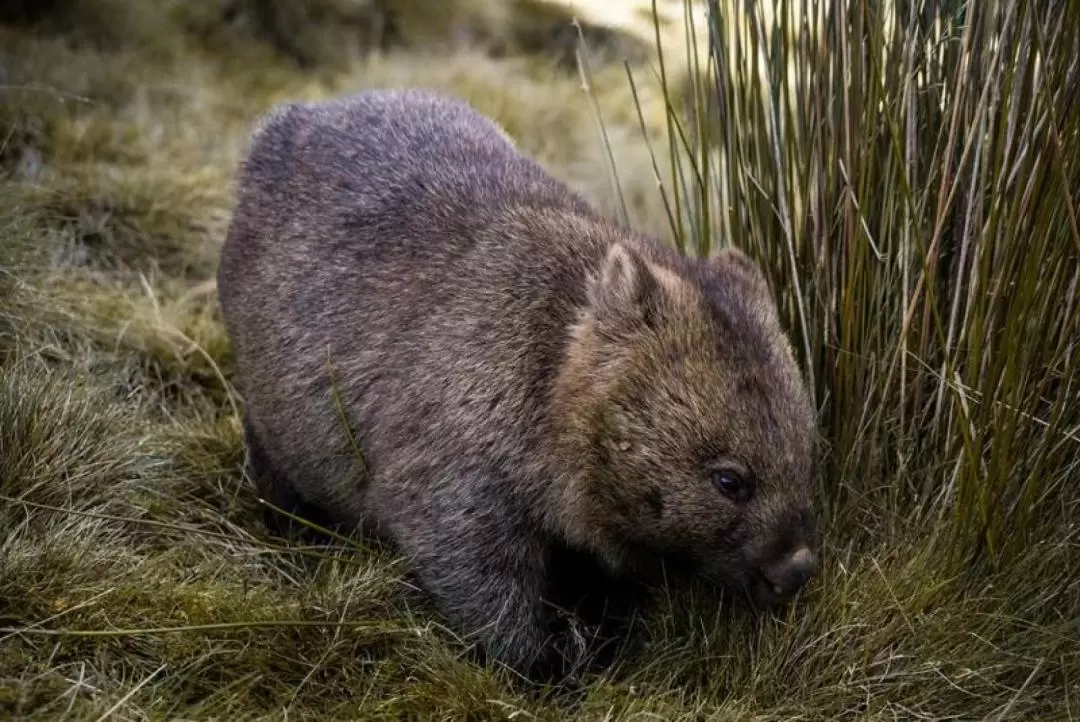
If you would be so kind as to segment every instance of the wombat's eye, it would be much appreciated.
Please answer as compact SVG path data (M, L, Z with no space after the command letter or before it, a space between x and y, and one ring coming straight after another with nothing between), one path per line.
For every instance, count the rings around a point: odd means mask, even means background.
M713 484L717 489L734 500L739 501L746 501L752 493L752 487L746 475L735 469L728 467L712 469L710 473Z

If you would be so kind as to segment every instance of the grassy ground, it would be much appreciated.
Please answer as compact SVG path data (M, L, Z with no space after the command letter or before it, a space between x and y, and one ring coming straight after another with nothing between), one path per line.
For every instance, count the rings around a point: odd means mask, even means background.
M585 27L611 51L589 54L588 93L567 59L566 26L539 23L524 4L453 3L436 13L420 2L310 2L318 11L277 20L259 11L276 3L191 1L58 0L52 18L3 17L0 39L0 717L39 719L482 719L1022 719L1080 717L1080 312L1078 3L1003 2L885 17L859 3L809 2L802 29L786 3L776 6L784 43L772 44L755 23L713 28L728 44L691 75L680 69L679 28L665 36L664 72L693 117L669 123L649 69L636 66L637 102L617 57L625 52L659 67L650 31L620 9L618 34ZM821 502L826 528L824 567L803 600L778 616L755 621L700 588L666 594L640 630L646 644L574 696L536 696L501 670L476 666L419 596L403 586L396 560L351 548L309 549L266 533L246 477L227 345L210 285L230 208L230 179L254 118L275 102L406 83L451 89L500 121L521 146L612 214L693 248L734 241L764 262L819 398L825 442ZM612 158L599 140L595 108L601 109Z

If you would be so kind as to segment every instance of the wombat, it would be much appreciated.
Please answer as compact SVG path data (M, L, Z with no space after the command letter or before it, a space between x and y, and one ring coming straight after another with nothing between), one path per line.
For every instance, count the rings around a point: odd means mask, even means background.
M329 101L279 105L259 123L238 174L236 206L221 256L217 291L234 358L252 474L264 498L279 506L389 541L454 628L480 638L479 650L528 676L546 669L568 649L549 598L582 558L596 563L591 586L652 579L669 564L746 594L758 608L784 602L804 585L815 569L816 525L812 504L815 413L763 275L744 253L726 248L708 259L690 258L661 241L616 224L514 147L502 131L468 104L433 90L366 91Z

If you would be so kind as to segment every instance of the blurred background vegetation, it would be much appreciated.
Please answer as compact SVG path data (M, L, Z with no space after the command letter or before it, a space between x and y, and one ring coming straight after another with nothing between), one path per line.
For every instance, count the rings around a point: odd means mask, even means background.
M872 3L850 1L504 0L17 0L0 5L0 716L21 719L271 718L814 719L1069 719L1080 714L1080 230L1080 1ZM499 669L476 666L421 598L401 585L396 560L346 546L314 549L267 534L246 477L228 350L211 283L231 204L232 176L254 120L274 103L404 84L440 88L464 98L499 122L522 148L612 216L697 254L734 243L762 262L815 392L822 419L821 507L826 525L824 568L803 599L779 616L756 620L707 589L671 590L640 626L644 645L572 694L536 696Z

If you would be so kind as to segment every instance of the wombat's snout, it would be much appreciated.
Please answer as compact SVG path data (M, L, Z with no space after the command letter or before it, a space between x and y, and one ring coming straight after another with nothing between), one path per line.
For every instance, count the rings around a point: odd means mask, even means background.
M814 552L807 546L799 546L793 552L763 569L762 574L771 596L778 602L786 601L796 594L811 578L815 570L817 562Z

